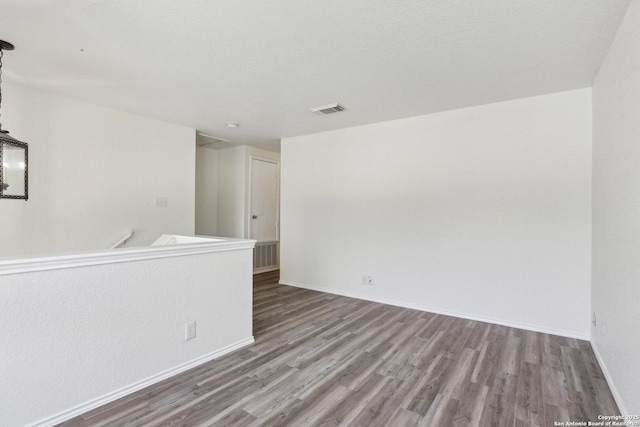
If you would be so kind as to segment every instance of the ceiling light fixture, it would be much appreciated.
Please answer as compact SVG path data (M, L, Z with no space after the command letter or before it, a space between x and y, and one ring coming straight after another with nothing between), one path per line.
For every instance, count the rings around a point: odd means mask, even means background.
M228 122L227 127L232 128L238 128L239 126L239 124L235 123L229 123Z
M28 147L27 143L19 141L9 135L7 131L2 129L2 125L0 122L0 164L3 166L0 169L0 198L19 199L28 200ZM5 50L9 51L15 49L12 44L0 39L0 106L2 99L1 87L2 77L2 58Z

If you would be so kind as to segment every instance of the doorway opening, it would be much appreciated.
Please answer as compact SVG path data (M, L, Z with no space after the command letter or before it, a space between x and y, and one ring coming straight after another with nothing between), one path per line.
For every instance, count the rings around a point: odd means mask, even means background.
M254 274L275 270L279 270L279 162L269 159L251 156L250 163L249 208L249 238L257 241L254 251Z

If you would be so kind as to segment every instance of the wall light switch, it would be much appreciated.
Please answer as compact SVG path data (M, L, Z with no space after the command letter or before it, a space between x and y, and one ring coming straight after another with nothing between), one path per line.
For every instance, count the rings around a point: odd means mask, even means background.
M168 207L168 199L169 198L165 197L156 196L155 199L154 206L160 208L164 208Z

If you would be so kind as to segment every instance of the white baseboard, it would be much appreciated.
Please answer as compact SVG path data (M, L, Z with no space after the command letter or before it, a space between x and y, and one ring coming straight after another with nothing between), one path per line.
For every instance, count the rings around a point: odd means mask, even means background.
M94 409L152 385L161 381L215 359L241 348L254 343L254 337L252 336L224 347L216 351L197 358L168 370L159 373L118 390L114 391L72 408L30 424L26 427L45 427L54 426Z
M280 284L313 290L343 296L374 302L433 313L456 317L471 320L494 324L537 332L590 341L590 335L577 334L569 331L545 328L524 324L508 322L501 320L476 316L458 312L443 310L438 308L426 306L410 304L400 301L383 298L375 298L365 295L349 292L338 291L330 290L315 286L301 283L284 280L279 280Z
M610 414L613 415L631 415L623 403L621 395L618 391L616 386L598 349L595 342L591 341L591 344L593 351L600 366L616 403L621 414Z

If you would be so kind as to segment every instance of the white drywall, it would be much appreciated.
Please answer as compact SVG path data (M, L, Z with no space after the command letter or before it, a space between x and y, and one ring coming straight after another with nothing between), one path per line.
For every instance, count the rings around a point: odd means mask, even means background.
M577 337L589 338L591 209L591 89L578 90L292 138L282 140L282 183L281 282L406 306L476 318ZM363 286L363 275L373 275L374 286Z
M0 257L23 256L108 248L125 235L127 230L134 229L135 233L128 246L147 245L162 234L194 234L195 130L77 101L14 85L3 83L2 124L14 137L29 143L29 201L0 199ZM168 208L154 208L155 196L168 197Z
M196 152L196 160L195 203L195 234L204 235L217 236L218 179L218 150L204 147L197 147Z
M593 240L592 307L597 317L597 325L592 327L592 340L622 412L626 414L640 414L640 367L637 350L640 346L640 264L639 260L640 246L640 46L640 1L634 0L631 4L616 37L595 81L593 89Z
M252 343L252 243L245 248L225 252L201 253L205 249L198 247L199 254L178 253L171 257L60 269L4 275L0 274L0 396L0 424L4 427L17 427L40 421L42 425L53 425L107 402L241 346ZM196 338L185 342L185 322L196 321ZM148 250L157 252L176 251L175 247L155 247Z
M245 145L241 146L223 149L218 151L218 232L219 236L238 238L248 238L250 170L250 162L251 156L273 160L280 162L280 153L260 149Z

